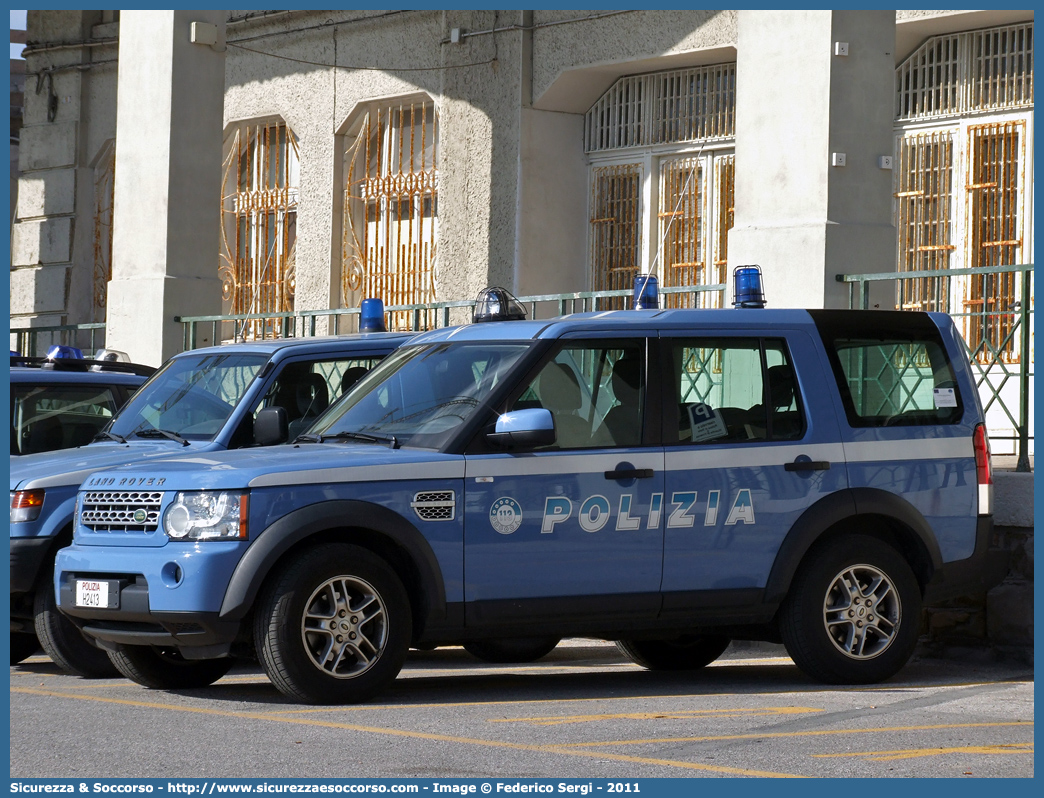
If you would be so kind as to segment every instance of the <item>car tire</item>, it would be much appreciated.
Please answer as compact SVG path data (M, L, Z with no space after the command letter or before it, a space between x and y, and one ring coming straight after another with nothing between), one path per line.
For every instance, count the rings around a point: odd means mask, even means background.
M622 640L616 642L618 649L635 663L649 670L670 671L699 670L716 660L726 649L731 641L726 635L689 635L678 638L663 640Z
M49 581L39 586L34 599L34 623L38 640L44 651L59 668L66 672L86 678L118 678L119 673L106 652L92 645L72 622L57 609L53 587Z
M24 632L11 632L10 637L10 646L11 666L15 665L23 661L38 651L40 647L39 642L35 634Z
M233 658L186 660L176 648L145 646L120 646L116 651L108 652L112 663L123 676L143 686L154 689L173 690L200 688L209 686L226 674L234 664Z
M780 612L780 629L786 649L799 668L818 681L834 684L862 684L878 682L891 677L907 663L915 648L920 629L922 599L920 586L909 564L897 551L878 539L865 535L846 535L829 542L811 553L796 574Z
M478 641L470 641L463 644L463 648L471 655L486 662L499 664L526 663L536 661L549 654L560 643L560 638L506 638Z
M282 693L295 700L316 704L357 703L368 699L394 680L404 663L412 635L412 617L408 597L401 580L386 562L366 549L348 544L328 543L304 552L268 584L257 606L254 634L258 657L271 681Z

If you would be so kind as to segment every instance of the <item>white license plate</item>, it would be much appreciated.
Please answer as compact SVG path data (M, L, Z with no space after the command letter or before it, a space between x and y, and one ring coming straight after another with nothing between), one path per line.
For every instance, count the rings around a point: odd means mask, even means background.
M76 580L75 591L75 606L80 607L111 608L118 607L119 596L118 591L118 583L113 580Z

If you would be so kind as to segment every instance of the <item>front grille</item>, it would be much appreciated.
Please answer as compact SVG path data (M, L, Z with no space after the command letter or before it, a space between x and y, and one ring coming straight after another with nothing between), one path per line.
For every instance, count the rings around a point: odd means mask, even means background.
M96 532L130 532L149 533L156 530L159 523L160 507L163 496L163 491L95 491L84 494L80 510L80 523L85 527Z
M453 491L438 491L434 492L425 492L417 493L411 505L421 520L428 521L452 521L455 516L455 495Z

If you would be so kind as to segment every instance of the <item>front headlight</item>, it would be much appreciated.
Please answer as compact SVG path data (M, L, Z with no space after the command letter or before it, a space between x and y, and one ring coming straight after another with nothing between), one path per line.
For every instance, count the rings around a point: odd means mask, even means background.
M28 491L11 491L10 524L34 521L39 517L43 506L44 490L32 490Z
M168 537L174 540L241 540L247 538L247 521L248 495L222 492L179 492L165 511L163 517L163 528Z

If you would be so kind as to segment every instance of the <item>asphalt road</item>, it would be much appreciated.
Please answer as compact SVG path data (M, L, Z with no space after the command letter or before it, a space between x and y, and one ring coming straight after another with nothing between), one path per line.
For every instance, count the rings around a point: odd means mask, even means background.
M517 666L491 666L454 647L412 653L399 679L374 702L361 706L315 707L291 703L275 690L258 668L239 668L209 689L174 692L151 691L124 680L84 680L62 674L41 654L11 669L10 777L286 778L319 777L533 778L774 777L1033 777L1033 668L1017 664L917 658L889 683L861 688L824 688L805 677L780 650L731 650L715 664L695 674L654 674L629 663L610 644L570 639L540 662Z

